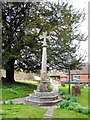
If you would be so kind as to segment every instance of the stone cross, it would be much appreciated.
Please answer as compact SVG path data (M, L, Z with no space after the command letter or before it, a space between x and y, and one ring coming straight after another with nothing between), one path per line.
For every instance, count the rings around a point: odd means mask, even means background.
M47 32L43 32L43 34L39 36L40 39L44 39L43 44L42 56L42 60L41 73L41 79L45 81L47 74L46 76L47 72L47 48L46 39L49 39L51 37L47 36Z
M40 39L44 39L43 43L43 47L44 46L48 45L46 43L46 39L49 39L51 37L47 36L47 32L43 32L43 34L39 36Z

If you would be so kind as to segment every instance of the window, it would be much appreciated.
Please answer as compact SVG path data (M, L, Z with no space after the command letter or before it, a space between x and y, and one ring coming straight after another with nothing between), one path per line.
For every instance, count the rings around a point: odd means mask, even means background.
M75 78L77 78L78 81L80 78L80 76L75 76Z

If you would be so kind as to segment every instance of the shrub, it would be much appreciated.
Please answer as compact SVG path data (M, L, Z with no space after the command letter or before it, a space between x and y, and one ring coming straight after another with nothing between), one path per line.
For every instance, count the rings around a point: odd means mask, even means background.
M77 102L77 98L73 96L69 95L68 96L66 95L62 95L62 98L67 100L71 102Z
M66 100L69 100L73 97L71 95L67 95L66 98Z
M66 108L69 110L75 110L77 112L84 114L90 114L90 108L81 106L80 104L73 102Z
M66 92L62 90L59 90L59 94L62 95L66 94Z
M69 106L67 109L70 110L74 110L74 106L70 105Z
M77 102L77 98L73 96L70 98L70 102Z
M89 110L88 107L82 107L82 113L85 114L89 114Z
M64 99L66 99L66 95L64 95L60 96Z
M70 104L70 102L68 101L64 101L60 103L59 104L60 108L67 108Z
M77 105L74 110L80 113L83 113L83 109L82 111L83 107L81 105Z
M75 102L71 102L73 103L70 103L69 107L66 109L71 110L75 110L75 107L79 106L77 105L79 104Z

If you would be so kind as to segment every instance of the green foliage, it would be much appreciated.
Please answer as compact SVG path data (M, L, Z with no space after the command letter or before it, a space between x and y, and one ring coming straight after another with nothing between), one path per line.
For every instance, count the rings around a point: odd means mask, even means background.
M62 103L61 101L58 105L61 107L59 108L67 108L69 106L70 102L68 101L64 101Z
M90 108L82 106L78 103L77 103L74 101L68 100L70 101L64 101L58 104L60 107L61 108L67 108L69 110L75 110L77 112L84 114L90 114Z
M77 31L78 27L84 19L85 13L77 10L74 10L72 5L67 4L63 4L61 5L56 3L54 4L49 2L43 3L37 2L39 3L33 2L29 2L31 3L25 2L3 2L2 5L2 56L2 61L3 67L8 73L6 77L8 76L12 81L13 77L14 76L9 76L14 73L14 69L17 70L23 69L24 71L29 72L29 71L36 72L40 71L41 65L41 58L42 40L39 39L39 35L43 33L41 32L47 31L51 38L49 42L47 39L48 49L48 68L57 69L61 70L62 69L66 69L68 68L67 61L68 54L69 52L73 61L71 65L71 69L73 68L80 67L82 59L80 56L78 60L76 58L77 54L76 53L77 48L78 50L79 42L76 45L72 43L75 40L81 41L83 40L84 42L85 38L82 33L74 32Z
M87 90L88 90L87 88L82 89L82 96L78 96L77 98L76 96L68 95L67 94L63 94L61 96L63 99L65 99L65 101L58 104L60 106L60 108L67 108L68 110L73 110L77 112L82 113L82 114L90 114L90 108L88 108L87 106L82 106L81 104L82 104L82 100L81 100L81 97L83 99L85 98L85 101L86 99L89 100L86 97L87 96ZM81 104L78 103L78 100L80 102L80 100L81 100ZM60 89L60 91L64 91L65 92L65 91ZM62 92L63 93L63 92ZM83 96L83 97L82 97ZM79 97L80 97L80 98ZM67 101L66 101L67 100Z
M90 108L79 105L81 104L76 103L72 102L74 103L71 103L67 109L70 110L75 110L77 112L84 114L90 114Z
M59 93L61 96L65 94L66 94L66 92L62 90L59 89Z
M77 102L77 98L75 96L67 95L64 95L60 96L64 99L65 99L71 102Z
M88 106L88 101L89 103L88 98L88 88L86 87L83 88L85 89L81 89L81 95L79 96L75 96L77 100L77 102L83 106ZM68 96L68 85L67 83L66 87L59 86L60 91L64 91L66 93L64 97L64 95L60 97L63 97L63 99L67 98L65 97ZM73 84L71 84L71 89L70 87L71 91L71 96L72 94L72 88Z

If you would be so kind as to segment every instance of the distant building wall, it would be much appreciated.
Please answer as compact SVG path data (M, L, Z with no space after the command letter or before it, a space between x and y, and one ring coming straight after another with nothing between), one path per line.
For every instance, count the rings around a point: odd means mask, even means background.
M73 78L77 78L77 82L90 82L90 78L89 80L87 73L86 75L80 75L76 74L78 75L70 75L70 81L74 80L73 79ZM68 76L67 74L67 76L67 83L69 79Z
M19 72L15 72L14 75L15 80L34 80L34 74L30 72L31 73ZM6 77L6 73L5 70L1 70L1 77Z

